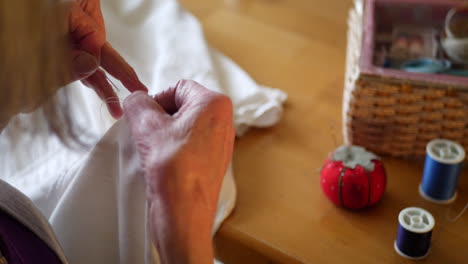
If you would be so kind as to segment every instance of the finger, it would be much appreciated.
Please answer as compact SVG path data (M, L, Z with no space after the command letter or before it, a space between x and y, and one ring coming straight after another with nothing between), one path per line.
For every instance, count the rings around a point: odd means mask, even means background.
M71 69L71 78L70 82L83 79L88 77L94 73L99 67L99 63L97 59L91 54L84 51L77 50L73 50L71 53L71 63L70 61Z
M135 71L115 49L107 42L106 42L101 50L101 66L110 74L117 79L121 81L124 86L131 92L140 91L138 90L148 92L148 90L145 86L139 79Z
M123 107L125 116L129 122L132 132L132 133L136 140L140 139L142 137L146 137L158 129L165 126L170 119L170 117L162 107L151 97L144 92L138 91L131 94L124 100Z
M155 101L162 107L163 107L166 112L171 115L175 114L178 111L179 107L176 103L175 100L176 87L171 87L155 95Z
M97 22L103 25L104 25L104 21L103 16L101 11L100 0L77 0L78 4L81 6L84 11L95 19L97 20Z
M197 87L193 88L192 85L198 86L197 82L186 80L181 80L173 87L171 87L155 95L155 100L171 115L175 114L184 103L184 102L189 101L196 103L196 100L191 100L195 98L190 98L191 91L193 91L199 95L205 91L201 91ZM200 99L202 98L200 95Z
M84 50L92 54L99 59L100 57L101 48L105 42L105 33L103 25L101 25L92 17L88 14L83 11L82 7L77 4L78 3L73 3L71 7L69 18L69 31L72 38L73 42L78 49Z
M226 104L226 106L233 106L229 98L222 94L217 92L212 91L206 88L200 84L194 81L188 80L180 80L175 87L174 98L173 100L175 105L178 109L177 110L177 115L184 115L187 111L193 115L197 115L199 111L204 111L204 109L215 103L219 101L221 105Z
M202 86L197 83L193 81L185 80L181 80L173 87L171 87L155 95L155 100L165 109L168 114L173 115L178 112L179 112L180 108L184 106L188 109L187 103L191 103L197 105L204 97L204 93L209 90L202 87L200 88L197 86Z
M123 111L120 105L119 99L113 89L111 85L108 81L105 74L102 70L97 70L96 72L82 81L85 85L93 89L101 99L105 102L108 109L112 116L117 119L123 115Z

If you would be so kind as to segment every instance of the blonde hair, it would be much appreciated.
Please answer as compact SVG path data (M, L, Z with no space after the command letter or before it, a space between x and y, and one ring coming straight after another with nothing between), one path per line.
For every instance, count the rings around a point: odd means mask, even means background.
M42 107L35 112L32 118L28 118L28 124L22 124L17 120L12 120L8 127L7 133L12 136L18 135L20 130L26 130L32 133L37 133L38 128L43 127L45 121L47 131L55 135L63 142L69 145L75 142L81 143L78 138L79 129L71 120L67 91L62 91L56 95L56 91L70 79L69 51L67 7L62 0L0 0L0 111L12 111L16 113L25 106L30 108L40 103L44 103Z

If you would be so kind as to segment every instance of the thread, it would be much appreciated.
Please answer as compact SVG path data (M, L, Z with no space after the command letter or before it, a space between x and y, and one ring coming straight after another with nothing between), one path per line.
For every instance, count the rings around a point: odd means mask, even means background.
M435 221L432 215L427 211L421 208L415 207L404 208L399 214L398 219L399 224L396 239L394 243L394 248L397 253L405 258L414 259L420 259L424 258L428 255L431 243L432 231L435 225Z
M446 216L446 220L452 223L457 221L465 212L468 208L468 203L466 203L464 208L462 209L460 213L459 213L455 216L456 217L450 218L449 214L449 210L447 210Z
M115 85L113 81L106 75L106 77L105 75L107 81L110 83L114 90L119 91L121 90L116 86L118 85Z
M122 104L124 102L117 97L109 97L102 101L99 111L100 111L100 116L102 121L104 121L104 118L102 113L102 109L104 105L107 105L107 103L113 103L113 102L117 103L117 102Z
M330 121L330 127L329 125L330 130L330 134L332 138L333 144L334 142L334 147L335 149L339 147L338 144L337 138L336 135L335 121L333 120Z
M419 189L420 195L427 200L437 203L442 203L444 204L453 202L456 198L456 189L463 161L465 157L465 151L458 143L444 139L434 139L427 144L426 149L426 157L422 180Z

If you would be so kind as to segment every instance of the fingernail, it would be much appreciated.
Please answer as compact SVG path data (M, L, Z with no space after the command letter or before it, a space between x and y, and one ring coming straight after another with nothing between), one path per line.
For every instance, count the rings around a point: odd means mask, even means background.
M73 63L74 61L74 69L77 74L82 75L87 75L91 74L96 71L98 67L98 63L95 57L90 54L86 53L84 53L75 57Z

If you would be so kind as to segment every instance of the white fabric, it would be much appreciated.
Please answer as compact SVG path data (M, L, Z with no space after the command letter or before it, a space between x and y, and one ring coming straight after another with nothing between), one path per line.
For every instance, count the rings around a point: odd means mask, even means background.
M229 95L233 101L235 110L234 116L237 134L242 135L249 126L266 127L276 124L281 116L282 110L282 104L286 99L286 94L278 90L257 85L250 77L231 60L208 46L199 23L194 17L181 8L176 0L109 0L103 2L103 11L107 27L108 40L134 67L141 79L150 89L150 94L155 93L176 83L180 79L193 79L208 88ZM125 94L125 88L119 89Z
M50 222L70 263L155 263L146 234L144 188L133 147L125 120L114 123L100 101L93 92L76 83L67 88L72 94L72 107L76 122L101 139L91 151L80 151L68 149L60 144L54 136L42 135L30 142L26 134L13 145L4 134L0 137L0 177L27 195ZM181 8L176 0L103 0L102 5L109 41L130 63L153 94L175 83L180 79L193 79L207 87L230 96L233 100L236 130L239 136L250 126L264 127L273 125L279 120L286 95L281 91L257 85L253 80L232 61L207 45L201 27L196 19ZM219 202L216 223L216 229L235 206L235 186L231 168L224 180ZM118 84L121 101L128 94L122 86ZM21 119L27 120L30 116L22 114Z

